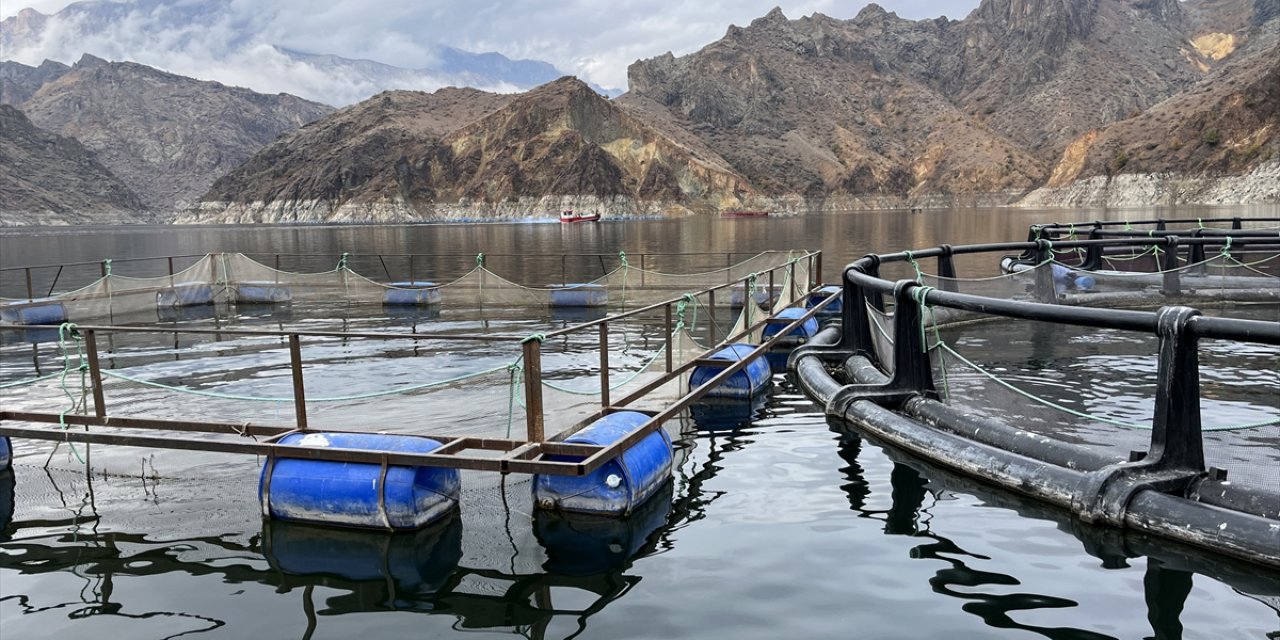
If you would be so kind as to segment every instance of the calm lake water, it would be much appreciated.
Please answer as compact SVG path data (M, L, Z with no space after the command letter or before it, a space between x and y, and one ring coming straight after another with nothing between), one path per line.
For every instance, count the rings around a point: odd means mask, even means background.
M678 446L672 487L627 521L570 522L532 512L528 478L467 475L458 517L418 533L390 535L261 522L256 493L260 461L214 456L173 468L140 452L117 456L137 469L88 477L63 448L46 470L45 456L21 451L13 476L0 476L0 519L12 504L13 515L0 533L0 638L238 638L464 637L597 638L1263 638L1280 636L1280 574L1123 531L1086 526L1068 515L952 475L828 425L821 411L779 375L772 396L748 424L734 415L685 417L668 426ZM299 270L331 269L340 254L459 254L457 271L483 251L493 271L529 285L592 277L604 266L585 260L505 258L503 254L754 252L769 249L823 249L826 281L836 280L840 266L872 250L1025 239L1029 223L1061 220L1280 215L1276 207L1249 210L1069 211L980 210L830 214L771 219L705 219L603 222L595 225L517 224L368 227L149 227L0 231L0 267L239 250ZM295 310L289 317L269 319L278 326L396 326L376 313ZM355 268L374 277L406 278L404 260L364 258ZM1275 352L1249 354L1264 384L1273 384ZM6 351L1 373L33 366L29 348ZM116 262L115 273L162 274L163 264ZM1011 360L996 328L976 350ZM5 296L19 296L26 283L9 272L0 282ZM369 410L368 420L401 421L389 403ZM1242 421L1275 402L1275 393L1239 410ZM961 276L993 275L997 265L974 261ZM1113 349L1115 362L1146 347L1126 341ZM1113 365L1108 385L1126 393L1122 364ZM498 323L519 331L527 320L510 316ZM59 277L92 278L97 265ZM15 390L1 390L6 404L23 399ZM309 262L292 254L326 255ZM368 376L400 374L370 368ZM420 328L441 319L414 319Z

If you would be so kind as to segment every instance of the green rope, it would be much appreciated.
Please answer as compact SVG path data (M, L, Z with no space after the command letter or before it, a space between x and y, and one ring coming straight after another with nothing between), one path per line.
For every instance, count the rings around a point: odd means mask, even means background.
M335 271L344 270L348 268L348 264L349 252L343 252L335 268Z
M112 259L103 259L104 273L104 277L108 277L112 275Z
M484 253L478 253L475 260L476 260L477 267L483 268L485 260Z
M520 383L520 374L523 370L522 365L523 354L512 363L506 367L509 372L509 395L508 412L507 431L506 436L509 440L511 436L514 416L514 406L517 394L516 392L517 388Z
M919 264L915 259L912 251L906 251L905 254L909 262L913 268L916 274L916 278L915 279L917 283L923 283L924 274L922 269Z
M535 333L521 340L521 345L531 342L535 341L539 343L544 343L546 338L545 334L539 333Z
M1124 220L1124 230L1129 231L1133 230L1133 227L1130 221L1126 220L1125 222Z
M70 428L65 417L83 406L87 393L86 375L88 370L88 365L85 360L85 353L81 336L74 323L66 322L59 326L59 346L63 360L63 369L60 375L60 387L71 404L59 414L59 424L64 433ZM77 400L67 385L66 376L72 369L70 350L66 347L68 338L72 340L76 347L77 364L74 369L80 373L81 397ZM74 444L68 441L68 445L79 463L85 463Z
M912 292L912 297L921 308L929 312L929 318L927 322L923 313L921 314L920 329L920 335L923 353L927 353L931 349L943 344L938 325L934 308L927 303L926 298L929 293L935 289L934 287L923 286L915 288ZM944 399L950 397L949 382L944 352L939 350L939 362L942 374L944 386ZM926 323L931 321L934 333L935 345L928 345Z

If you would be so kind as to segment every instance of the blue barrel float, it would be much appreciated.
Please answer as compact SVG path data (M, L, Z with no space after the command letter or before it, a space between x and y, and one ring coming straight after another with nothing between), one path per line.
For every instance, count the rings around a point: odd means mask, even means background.
M417 306L436 305L442 302L442 294L434 281L415 281L390 282L384 294L383 305Z
M765 390L771 383L771 372L769 363L764 359L756 358L745 367L708 391L704 398L750 398ZM707 359L735 362L742 360L758 347L754 345L738 343L729 345L710 355ZM722 372L724 367L709 365L699 365L694 368L690 377L690 389L699 387Z
M534 515L534 535L546 551L547 559L543 566L549 572L570 576L591 576L622 569L638 556L657 531L666 524L672 507L673 483L664 483L655 494L628 516L621 518L611 518L580 514L538 511Z
M29 325L40 325L61 324L67 321L66 310L62 303L53 298L41 298L30 300L11 302L0 305L0 319L7 323Z
M282 520L366 528L408 530L421 528L452 512L458 504L460 489L459 472L455 469L391 465L387 467L385 481L380 481L382 466L374 464L283 458L272 458L264 468L260 479L259 496L265 515ZM417 436L376 434L311 432L290 434L277 441L280 445L341 449L358 449L402 453L429 453L442 446L437 441Z
M787 360L792 350L804 344L818 332L819 324L816 318L809 318L797 328L783 335L775 345L766 354L766 358L773 372L781 373L786 371ZM789 307L779 312L770 319L763 329L762 334L762 340L767 340L777 335L787 326L791 324L807 313L807 310L794 307Z
M618 516L630 514L662 487L671 476L672 462L671 439L665 431L659 428L593 472L584 476L534 474L532 485L534 505L540 509L587 514ZM645 414L629 410L606 415L582 430L565 439L565 443L607 446L618 441L637 429L651 419ZM584 458L572 456L546 456L547 461L579 462Z
M204 283L185 283L162 289L157 294L157 306L163 308L197 306L214 304L214 295L212 286Z
M262 551L272 569L291 576L322 577L330 581L342 580L342 584L329 584L368 596L365 602L404 603L393 608L411 608L425 596L429 596L441 588L454 574L462 558L462 518L451 516L416 531L396 532L360 530L270 520L263 522Z
M245 281L239 283L236 288L236 303L265 304L275 304L287 302L291 302L293 297L292 289L276 282L266 281Z
M829 297L836 296L837 300L833 301L821 310L816 316L819 320L823 321L841 316L843 310L842 287L838 285L827 285L811 292L808 297L806 304L807 308L812 309Z
M582 283L572 283L574 284L554 285L550 286L550 307L603 307L608 305L608 290L603 286L598 284Z

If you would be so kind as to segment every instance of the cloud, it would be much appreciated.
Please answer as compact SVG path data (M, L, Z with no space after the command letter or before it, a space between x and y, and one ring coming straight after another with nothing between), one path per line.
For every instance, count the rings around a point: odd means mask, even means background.
M636 60L672 52L678 55L690 53L722 37L729 24L745 25L768 12L780 0L613 0L489 0L418 2L395 0L339 0L319 4L313 0L135 0L121 7L127 10L125 17L98 35L85 35L75 23L54 25L37 44L20 51L5 52L5 56L33 65L48 57L70 63L86 52L110 59L131 60L183 74L272 92L285 91L341 104L370 89L348 74L326 79L270 49L270 44L293 50L372 60L405 68L430 68L441 45L477 52L496 51L508 57L542 60L605 87L626 88L626 67ZM979 0L881 0L881 6L913 19L970 11ZM799 0L781 6L790 19L818 12L837 18L852 18L862 5L832 0ZM55 12L68 2L26 0L26 4L47 13ZM433 89L450 79L425 77L417 88ZM17 13L15 2L4 2L3 17Z

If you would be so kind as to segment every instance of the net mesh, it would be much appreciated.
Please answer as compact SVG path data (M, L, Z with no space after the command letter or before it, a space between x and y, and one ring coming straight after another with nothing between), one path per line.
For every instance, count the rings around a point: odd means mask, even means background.
M341 261L330 271L301 274L274 269L240 254L209 255L170 277L131 278L109 273L87 287L54 296L73 320L134 318L137 323L154 323L158 311L180 326L215 330L213 334L97 332L106 411L112 416L225 423L291 426L298 420L287 337L216 333L218 329L258 328L385 333L431 332L431 338L330 336L304 336L301 340L306 417L309 428L431 435L525 438L526 432L524 339L538 339L546 433L551 435L586 418L604 404L604 384L612 404L631 394L642 396L628 407L656 412L689 391L687 373L650 390L649 385L733 336L739 342L759 342L761 328L747 329L802 298L811 287L810 262L805 254L770 252L724 268L684 275L621 265L590 283L608 292L607 307L557 309L551 297L558 288L524 286L488 271L481 257L467 274L440 286L440 305L382 306L388 291L418 292L362 277ZM6 408L19 411L91 413L94 405L85 376L83 337L65 325L0 332L9 337L0 354L0 388ZM139 455L171 474L196 466L224 464L226 455L98 447L93 467L106 473L137 473ZM674 298L669 326L664 306L610 321L604 343L595 327L543 337L554 330ZM79 464L85 447L22 441L17 454L41 459L55 449L64 462ZM174 288L203 286L214 304L160 306L183 300ZM288 289L288 296L273 303L248 301L277 296L273 289ZM225 434L183 435L191 439L226 438ZM704 289L731 283L713 292Z

